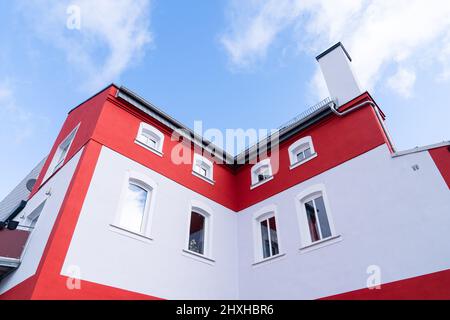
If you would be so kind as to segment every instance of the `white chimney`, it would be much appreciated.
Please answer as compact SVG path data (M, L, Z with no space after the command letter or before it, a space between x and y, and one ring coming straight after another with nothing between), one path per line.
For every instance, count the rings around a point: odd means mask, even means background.
M362 93L351 67L351 63L352 59L342 44L339 42L316 57L327 85L330 96L337 99L338 105L342 105L353 99Z

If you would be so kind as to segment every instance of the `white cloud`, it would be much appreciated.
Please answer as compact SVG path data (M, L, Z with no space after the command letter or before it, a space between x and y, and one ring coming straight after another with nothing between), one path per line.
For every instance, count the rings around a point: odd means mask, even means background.
M408 98L412 96L412 90L416 80L416 75L413 71L402 68L400 68L396 73L387 80L387 85L393 90L403 97Z
M252 1L242 9L238 1L232 0L228 12L230 27L221 37L221 42L229 54L232 64L242 67L252 65L262 58L281 32L285 30L291 31L292 38L298 45L300 49L312 55L316 54L335 42L342 41L352 55L354 68L363 87L371 91L386 76L385 72L390 67L405 67L411 71L414 65L429 63L422 61L426 58L441 71L435 79L448 80L450 73L449 53L443 57L441 52L450 52L450 2L446 0L378 0L374 1L364 0L344 0L340 1L320 0L280 0ZM317 72L312 81L316 91L320 95L324 87ZM410 88L401 88L407 90L413 90L414 81L409 73ZM278 10L269 10L275 6ZM399 91L403 96L406 91Z
M146 46L152 42L152 36L149 30L150 18L150 0L101 0L53 1L49 0L33 1L21 1L20 7L21 11L26 17L32 28L43 39L63 51L72 69L83 77L83 87L88 90L96 90L118 79L122 73L142 55ZM74 5L81 9L81 20L80 29L67 29L67 20L74 16L67 13L67 8Z

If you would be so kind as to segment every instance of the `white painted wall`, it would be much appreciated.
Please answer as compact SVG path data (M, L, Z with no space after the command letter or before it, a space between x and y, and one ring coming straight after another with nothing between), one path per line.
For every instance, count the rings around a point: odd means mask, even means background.
M63 267L62 274L69 276L72 266L78 266L81 273L81 279L101 284L168 299L234 299L238 297L237 254L237 239L236 214L232 211L117 153L107 148L103 147ZM153 216L151 220L151 240L137 237L126 232L121 232L109 225L114 222L125 180L126 173L130 170L150 177L156 184L157 192ZM191 204L192 200L210 208L212 219L212 231L211 256L216 261L212 264L183 252L187 245L186 240Z
M15 220L19 220L21 225L28 225L27 216L44 201L47 200L33 231L31 233L24 251L22 255L22 261L18 269L0 282L0 294L6 291L35 274L37 269L52 229L68 187L83 150L80 150L64 167L49 180L43 188L32 197L25 208ZM50 195L45 194L50 191Z
M238 215L239 273L239 299L314 299L355 290L366 287L368 265L378 265L381 269L381 281L385 283L430 273L450 268L450 192L428 152L422 152L396 158L391 158L388 148L384 145L242 211ZM336 231L342 237L314 250L300 251L301 243L300 232L295 199L305 188L324 183ZM277 209L278 236L281 243L280 251L285 254L280 258L254 266L254 241L252 231L252 216L264 207L269 207L274 205ZM413 164L419 164L419 171L412 171ZM300 165L295 170L303 170Z
M384 145L242 211L237 214L147 168L140 165L104 147L102 152L61 273L68 276L71 265L80 267L82 279L97 283L169 299L313 299L365 288L368 276L367 269L371 264L381 267L381 281L385 283L430 273L450 268L450 192L427 151L394 158ZM109 225L114 221L127 170L143 173L157 183L157 193L151 231L152 240L144 239L114 229ZM340 238L300 252L301 234L295 198L309 188L321 184L325 186L334 226ZM184 254L191 201L198 201L211 209L213 217L212 252L215 263L210 264ZM257 240L253 218L262 213L264 207L276 213L281 257L254 266ZM413 171L411 165L419 165L420 171Z
M328 89L330 96L337 99L339 105L342 105L359 96L362 92L359 85L352 68L351 63L342 46L337 46L336 48L329 52L318 60L320 67Z

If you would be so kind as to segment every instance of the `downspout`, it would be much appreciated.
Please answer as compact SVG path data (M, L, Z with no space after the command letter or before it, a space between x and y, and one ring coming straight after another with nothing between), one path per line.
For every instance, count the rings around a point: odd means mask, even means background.
M366 101L364 102L359 104L353 107L342 112L341 112L336 109L336 105L333 101L330 105L330 108L333 113L340 117L342 117L358 109L367 105L368 105L372 106L375 112L377 118L381 126L387 140L391 148L393 153L395 152L395 149L390 136L379 112L378 107L374 102L370 101Z

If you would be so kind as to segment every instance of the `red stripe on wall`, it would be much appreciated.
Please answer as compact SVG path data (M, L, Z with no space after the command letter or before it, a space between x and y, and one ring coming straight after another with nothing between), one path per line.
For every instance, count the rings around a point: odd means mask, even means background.
M31 276L17 285L0 295L0 300L27 300L31 299L35 284L36 280L36 276Z
M437 148L429 150L429 152L438 169L450 190L450 146L445 146L443 147Z
M450 299L450 270L441 271L433 273L393 282L382 284L380 289L362 289L349 292L328 297L321 299L328 300L446 300Z

